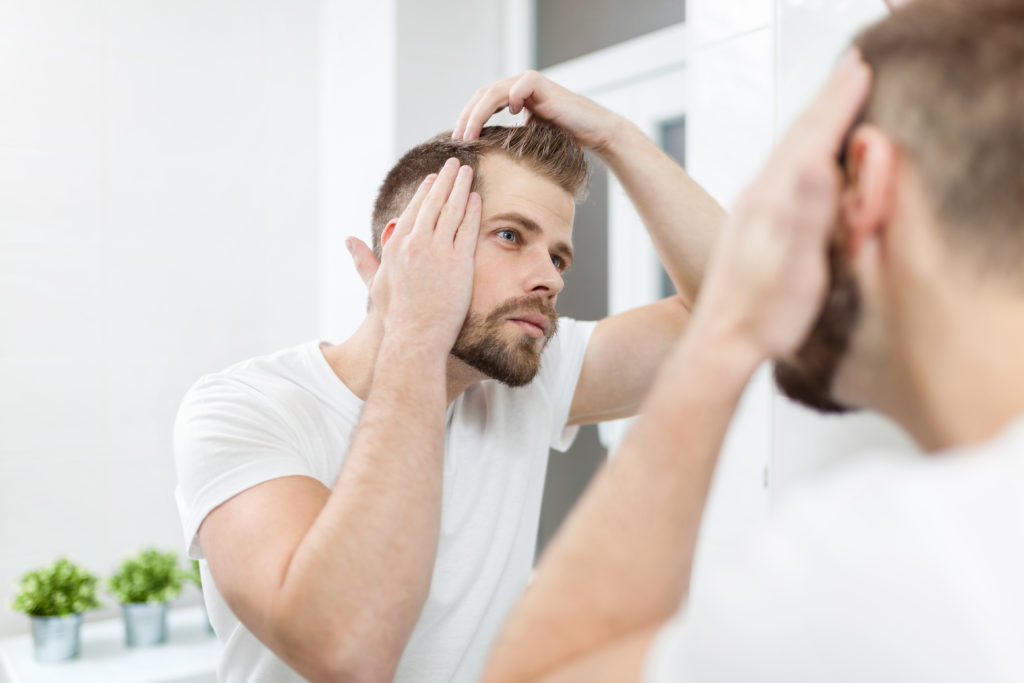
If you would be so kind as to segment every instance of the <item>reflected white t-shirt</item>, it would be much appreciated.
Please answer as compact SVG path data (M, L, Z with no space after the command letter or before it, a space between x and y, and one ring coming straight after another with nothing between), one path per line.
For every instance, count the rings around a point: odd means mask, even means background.
M662 629L647 657L647 683L774 682L1018 682L1024 681L1024 417L986 443L908 460L903 454L879 453L868 455L831 474L825 481L810 482L783 502L778 513L728 562L707 570L690 603Z
M471 386L452 404L447 435L444 468L441 533L429 596L397 668L396 682L471 681L477 680L489 649L507 613L525 586L533 561L549 448L568 449L579 430L566 424L588 341L595 325L563 318L555 335L543 352L541 369L531 384L514 390L491 379ZM364 404L333 373L316 341L271 355L253 359L200 379L185 397L175 425L175 457L179 481L175 493L189 556L200 560L205 599L212 623L223 648L217 679L223 683L286 683L303 680L241 624L223 600L209 574L196 533L208 512L239 492L270 479L292 475L310 476L332 488L345 460ZM345 590L342 577L336 590Z

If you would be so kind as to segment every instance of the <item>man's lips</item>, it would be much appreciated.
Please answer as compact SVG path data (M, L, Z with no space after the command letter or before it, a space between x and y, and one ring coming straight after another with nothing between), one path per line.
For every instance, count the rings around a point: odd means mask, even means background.
M543 337L547 335L550 328L551 324L547 317L537 314L531 314L518 316L508 318L508 321L517 324L529 334L536 337Z

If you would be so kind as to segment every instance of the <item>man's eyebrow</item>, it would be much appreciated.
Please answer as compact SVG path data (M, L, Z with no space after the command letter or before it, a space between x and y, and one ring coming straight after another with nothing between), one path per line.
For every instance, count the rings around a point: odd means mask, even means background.
M542 228L533 220L528 217L516 212L511 212L494 215L488 219L492 221L508 221L516 223L529 233L536 234L543 232ZM563 241L558 241L552 247L553 250L559 253L565 263L567 269L572 263L574 254L572 246Z

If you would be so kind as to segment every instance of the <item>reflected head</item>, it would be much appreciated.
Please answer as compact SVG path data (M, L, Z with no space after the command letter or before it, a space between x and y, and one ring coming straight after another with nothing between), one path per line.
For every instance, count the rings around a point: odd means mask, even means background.
M444 132L408 151L388 173L378 192L373 212L372 247L377 258L381 259L381 235L390 220L398 218L425 176L439 171L447 159L453 157L474 169L473 189L486 200L487 180L480 171L480 159L486 155L501 154L551 180L578 201L582 199L587 185L589 169L583 150L574 138L563 129L535 119L525 126L488 126L483 129L478 139L470 141L451 139L451 131Z

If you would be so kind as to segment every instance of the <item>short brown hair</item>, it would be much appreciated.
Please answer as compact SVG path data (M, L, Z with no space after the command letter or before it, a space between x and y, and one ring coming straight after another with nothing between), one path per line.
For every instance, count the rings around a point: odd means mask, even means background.
M479 160L484 155L498 153L523 164L552 181L579 201L585 193L589 175L589 167L582 148L567 131L534 118L527 126L488 126L483 129L478 139L469 141L451 139L451 131L444 132L406 152L387 175L378 192L374 207L372 222L373 250L379 260L381 256L381 235L388 222L401 214L424 177L440 170L446 160L453 157L474 169L473 189L483 193L484 179L479 172Z
M1024 3L1020 0L915 0L861 33L854 42L874 72L874 85L862 119L878 125L910 159L948 243L964 253L980 269L1021 277L1024 254Z

